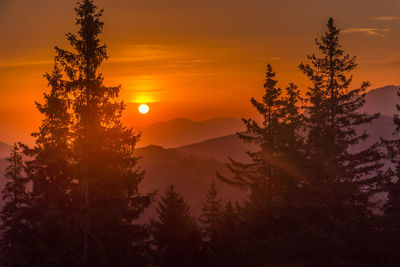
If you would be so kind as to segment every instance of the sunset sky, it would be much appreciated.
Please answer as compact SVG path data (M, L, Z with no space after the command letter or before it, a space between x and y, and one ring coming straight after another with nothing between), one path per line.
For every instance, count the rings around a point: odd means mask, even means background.
M339 0L335 1L313 0L283 0L279 1L261 0L169 0L96 0L96 4L104 9L104 32L101 38L108 46L109 59L102 67L106 85L122 85L121 98L129 105L124 118L128 126L142 127L154 122L180 117L199 120L215 117L242 117L254 114L249 102L250 97L262 95L265 65L270 62L276 70L280 86L285 87L289 81L296 82L304 93L307 83L298 69L299 62L306 60L306 55L316 51L314 39L323 33L329 16L333 16L342 32L342 43L346 51L358 57L359 68L355 73L354 86L359 85L362 80L369 80L374 88L391 84L400 85L400 0ZM64 35L68 32L76 32L74 13L75 1L69 0L0 0L0 141L11 143L17 140L29 142L29 135L39 124L40 116L35 108L34 101L41 101L43 92L48 91L43 74L51 69L56 46L70 49ZM145 115L138 113L138 105L147 103L151 111Z

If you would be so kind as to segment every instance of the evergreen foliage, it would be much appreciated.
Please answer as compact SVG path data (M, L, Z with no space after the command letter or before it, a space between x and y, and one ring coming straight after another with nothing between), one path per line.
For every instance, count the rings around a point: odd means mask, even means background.
M19 145L15 144L12 149L10 156L7 160L9 164L5 171L5 178L8 180L2 192L2 199L4 202L4 206L0 214L1 222L1 227L2 237L0 247L1 265L8 266L18 264L20 265L29 264L19 257L21 252L29 253L29 247L25 245L26 238L28 237L29 229L24 217L24 212L28 204L29 198L26 188L27 179L23 176L24 167Z
M293 223L293 206L299 199L300 188L305 179L302 175L302 168L303 139L301 135L302 129L302 117L300 113L300 105L301 99L297 88L293 83L288 86L283 94L281 89L276 86L275 73L270 65L267 65L266 78L264 86L265 92L261 103L253 98L251 102L261 116L262 120L260 124L256 119L244 119L247 131L237 135L245 142L255 144L260 148L256 151L249 151L248 154L251 159L251 163L240 163L231 159L228 167L234 174L233 178L228 178L218 175L220 180L249 191L249 197L241 210L243 221L242 234L246 242L242 244L243 251L256 258L260 254L266 254L270 249L269 240L276 234L285 230L283 226L288 223Z
M360 251L368 251L367 241L370 229L367 222L372 215L372 204L370 200L384 176L381 170L383 157L379 142L362 151L354 152L355 146L366 141L369 135L365 132L357 133L357 127L369 123L378 118L379 114L370 115L359 111L365 102L365 95L369 82L363 82L360 88L350 89L352 78L351 72L357 67L355 59L343 51L338 39L340 31L334 24L334 20L330 18L327 25L327 30L316 43L321 54L308 56L310 63L306 64L300 64L300 69L308 78L313 86L309 88L306 99L307 103L305 123L307 134L305 142L307 162L304 169L308 169L306 186L307 198L303 200L308 208L309 218L315 218L309 221L309 246L309 250L314 252L314 257L320 257L329 262L331 257L345 261L361 261L365 259ZM317 239L321 244L317 248Z
M39 130L32 134L35 140L34 145L13 145L5 175L7 183L2 193L4 205L0 213L1 222L0 261L1 266L269 266L339 266L398 265L400 260L400 139L384 142L388 152L385 156L380 142L360 151L357 147L368 139L368 133L358 131L360 126L373 122L379 115L360 112L369 83L364 81L359 88L351 89L352 73L357 67L356 58L345 53L339 41L340 32L331 17L328 21L327 30L316 42L319 53L308 56L309 63L301 63L299 67L311 83L303 100L297 86L291 82L283 91L279 88L272 65L267 64L263 96L261 101L252 98L251 102L261 118L243 119L247 131L237 134L244 143L257 145L256 151L247 151L250 162L242 163L229 158L228 168L234 175L227 177L217 174L218 180L248 192L248 198L235 206L229 201L224 205L212 181L204 203L198 225L182 195L171 185L157 203L156 216L148 225L136 222L154 199L155 193L141 194L138 186L144 177L144 171L137 167L138 159L133 153L141 135L121 124L121 117L126 105L118 99L120 86L106 86L99 68L107 58L106 46L99 37L103 30L102 11L95 6L92 0L81 0L76 9L77 34L67 33L72 50L57 48L53 71L45 74L50 90L44 94L44 102L35 104L43 117ZM388 192L388 200L383 207L383 216L375 215L378 208L370 199L383 191ZM382 171L384 156L392 161L396 171ZM400 132L400 118L398 114L394 116L397 136Z
M218 198L217 193L215 186L215 181L212 181L208 192L206 197L206 201L203 205L202 209L202 213L199 219L203 226L203 235L205 239L204 246L206 253L212 253L215 251L218 223L219 225L222 209L222 204L220 199Z
M103 265L114 264L117 259L125 258L124 264L131 262L137 262L146 247L142 243L146 228L132 223L151 202L152 195L140 195L138 191L138 185L143 178L143 172L135 168L138 159L133 154L134 148L140 136L121 124L120 119L125 106L123 102L118 102L117 98L120 90L120 86L108 87L103 84L104 78L98 70L103 61L107 59L106 45L102 44L98 36L102 32L103 24L101 20L102 10L98 10L91 0L83 0L76 10L77 17L76 23L80 28L77 35L69 33L67 37L74 50L69 51L58 48L56 58L66 75L65 88L70 98L73 116L72 133L72 156L74 163L73 167L77 185L73 191L77 198L78 221L82 235L82 262Z
M190 210L188 205L180 194L174 190L173 184L166 191L164 195L158 203L157 212L158 217L157 220L152 220L153 236L153 244L156 249L156 266L202 266L200 249L201 241L201 233L194 218L190 214Z
M388 265L390 264L394 266L400 264L400 196L400 141L399 135L400 131L400 121L399 114L393 114L393 121L395 125L395 130L393 134L396 138L393 140L383 140L388 152L388 157L393 165L395 171L389 170L389 178L383 186L385 192L387 192L387 202L385 203L383 208L384 214L381 226L381 230L379 233L379 239L384 241L382 249L383 259L383 264ZM398 103L396 106L397 111L400 111L400 106ZM397 92L398 96L400 96L400 91Z
M120 87L108 87L103 84L103 75L97 70L107 57L106 47L98 37L103 28L102 10L98 10L91 0L82 0L75 9L77 16L76 23L79 28L78 34L66 34L73 51L56 48L55 66L53 72L45 75L51 89L50 93L45 95L44 104L37 104L38 110L43 114L44 118L38 132L34 133L35 143L34 147L24 146L24 152L28 157L25 170L27 178L32 185L29 204L25 211L26 221L32 229L32 253L20 253L20 257L31 265L52 266L76 266L80 264L87 266L136 265L146 265L147 261L144 255L148 247L145 241L150 233L144 225L133 223L152 202L153 194L141 195L137 188L143 177L143 171L135 167L138 159L132 154L140 135L122 125L120 118L125 105L117 100Z

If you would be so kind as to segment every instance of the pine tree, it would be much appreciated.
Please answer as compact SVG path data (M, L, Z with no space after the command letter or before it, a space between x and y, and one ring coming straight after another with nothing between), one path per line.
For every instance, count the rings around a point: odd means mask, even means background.
M246 265L250 262L243 254L243 250L240 229L240 227L244 227L244 225L241 225L241 221L238 210L233 207L231 200L230 202L229 200L221 210L220 218L217 225L216 229L214 253L211 262L210 266L241 266Z
M68 144L70 116L68 112L68 101L61 77L60 68L55 64L53 72L45 75L51 89L50 93L44 95L44 104L37 103L37 108L44 117L38 132L31 134L35 139L35 144L32 148L21 144L24 153L28 159L25 163L24 170L26 174L24 189L29 200L19 211L28 230L25 233L23 245L19 244L15 245L14 249L19 250L18 261L10 264L19 264L23 262L27 265L38 265L49 266L53 265L64 266L72 264L77 256L75 248L77 244L74 237L75 231L71 221L73 212L70 195L72 183L71 169L68 162L70 151Z
M387 189L388 193L388 200L385 206L385 214L390 214L396 216L400 216L400 178L399 180L400 174L400 138L389 141L385 140L385 144L387 145L388 151L389 156L392 162L395 166L395 170L394 173L395 179L390 182ZM398 136L400 132L400 119L399 114L393 114L393 121L396 127L393 135ZM395 108L400 112L400 106L398 103ZM400 98L400 89L397 94Z
M308 108L306 122L309 130L307 140L309 161L314 168L312 172L317 181L308 181L327 187L317 194L328 196L326 189L338 194L335 199L342 203L348 203L354 206L360 207L363 212L368 204L368 193L359 189L362 185L367 186L376 182L375 176L369 178L370 174L379 169L383 165L378 161L383 158L376 149L377 145L360 152L351 153L350 149L368 138L367 133L358 134L356 127L371 122L380 114L368 115L357 110L365 104L365 92L370 83L364 82L360 88L354 89L349 89L353 76L346 76L357 67L354 57L344 53L339 42L339 31L334 25L333 19L330 18L327 25L329 30L316 42L322 54L320 58L314 55L308 56L312 64L300 64L300 68L314 85L307 93ZM331 207L342 206L331 202ZM314 189L324 189L316 187Z
M290 84L283 93L281 89L276 87L277 81L271 65L267 65L266 80L264 85L265 93L261 103L252 97L251 102L261 116L262 120L259 124L256 119L243 120L248 130L244 133L237 133L244 142L258 145L258 150L246 152L251 159L251 163L240 163L230 159L228 167L234 174L233 178L226 178L218 175L219 180L249 191L249 198L245 201L240 213L243 223L240 228L242 241L236 245L249 258L259 258L267 257L269 261L276 256L271 253L271 241L274 237L287 231L286 225L294 225L297 219L294 211L297 212L301 189L301 185L305 182L305 176L302 171L303 157L302 116L300 112L300 104L301 100L298 89L294 84ZM262 261L253 264L268 264L263 258ZM288 239L287 243L292 242Z
M385 140L383 141L387 149L389 158L394 167L394 172L390 169L389 178L383 185L384 191L387 192L387 201L384 205L384 210L383 223L381 227L380 237L384 239L384 245L382 253L382 261L385 266L390 264L394 266L400 263L400 212L400 140L399 136L400 130L400 121L399 114L393 114L393 121L396 127L393 134L396 138L393 140ZM398 103L396 106L397 111L400 111L400 106ZM400 98L400 89L397 94Z
M252 98L251 102L263 118L261 126L255 119L243 119L247 129L246 133L238 133L238 135L244 142L259 145L259 150L255 152L247 152L252 161L251 163L247 164L240 163L230 159L229 169L233 172L234 176L231 180L221 176L218 176L221 180L230 184L250 190L250 202L254 205L264 206L282 198L290 186L297 185L299 179L294 177L296 175L295 161L296 157L292 156L300 154L301 138L298 132L301 123L298 104L300 100L299 93L296 86L292 84L286 88L286 97L282 96L282 90L276 87L275 73L270 64L267 65L266 80L264 85L265 93L261 103ZM288 183L283 182L282 178L289 179L292 177L292 181Z
M204 246L206 254L214 254L216 251L217 234L218 228L219 223L222 210L222 206L221 201L218 197L217 192L215 186L215 181L213 180L210 185L210 187L207 194L206 201L203 205L202 209L202 213L200 217L200 221L203 227L203 235L205 239Z
M306 150L308 168L307 179L305 189L308 193L308 199L303 200L311 207L309 216L318 219L313 223L309 222L312 231L309 240L315 255L323 254L327 257L357 258L363 236L361 231L367 231L365 222L371 214L370 203L369 199L374 192L374 188L379 182L382 155L378 148L378 143L364 150L357 152L353 152L355 146L365 141L369 137L366 132L359 134L356 127L369 123L378 118L379 114L368 115L359 111L365 102L365 93L369 83L364 81L360 88L350 89L352 78L349 74L355 69L357 65L354 57L344 53L339 42L340 29L337 29L332 18L327 23L328 30L316 43L321 53L319 57L315 55L308 56L309 64L300 64L300 69L309 79L313 86L307 91L306 124L308 133L306 139ZM318 237L323 246L319 245L313 238L320 234L325 239ZM348 243L346 247L341 247L344 243Z
M24 177L23 172L24 167L19 145L15 144L12 149L10 156L7 160L9 164L5 171L5 178L8 180L2 192L2 198L4 202L4 206L1 211L0 215L1 221L1 227L2 239L0 245L1 265L6 266L23 265L29 263L21 259L20 253L29 253L29 247L24 245L26 240L29 228L24 219L24 211L28 205L29 201L29 197L26 188L27 179Z
M136 168L137 159L133 154L135 146L140 137L131 129L124 127L120 121L121 115L125 107L124 103L116 101L121 87L108 87L103 84L104 77L97 71L101 65L107 58L106 45L101 43L99 36L103 28L101 17L103 11L97 9L92 0L83 0L75 10L77 15L76 24L80 27L77 35L69 33L67 37L74 50L69 51L58 48L56 59L66 76L64 80L66 91L68 93L74 120L71 128L72 132L72 154L74 173L76 184L72 193L75 197L78 213L77 221L82 235L82 264L93 264L101 266L119 263L126 265L131 264L144 264L142 255L146 246L142 241L146 235L146 230L144 226L133 223L151 202L153 194L141 195L138 191L138 185L143 178L143 172Z
M76 263L79 259L77 248L78 240L73 220L74 209L72 202L71 191L74 187L71 163L71 150L69 146L70 138L71 115L69 111L69 100L65 88L65 84L62 80L62 75L59 65L55 63L53 72L44 74L50 88L50 93L44 93L44 104L36 103L38 110L44 117L38 131L32 134L35 139L35 144L32 148L25 146L24 153L33 160L28 160L26 170L29 179L32 183L30 210L31 215L29 220L34 226L37 241L41 243L41 247L37 246L36 257L37 264L52 265L66 265Z
M29 194L29 202L24 212L24 219L31 229L24 245L30 246L30 253L20 253L20 260L29 265L52 266L76 266L143 265L147 265L145 254L148 248L145 239L149 237L148 227L133 223L151 202L154 194L140 195L138 185L143 178L143 172L135 166L138 159L132 154L140 135L122 125L120 118L125 105L117 100L120 87L106 87L103 83L103 76L97 71L101 64L107 57L105 45L101 44L98 35L102 32L103 24L100 19L102 14L91 0L82 0L75 10L77 15L78 35L66 34L74 51L68 51L56 47L55 66L53 72L45 75L51 89L50 93L44 95L44 104L37 104L37 108L44 117L38 131L34 133L35 143L33 147L24 146L24 153L29 159L26 163L25 171L30 185Z
M158 219L156 220L152 220L153 236L153 243L156 248L156 266L201 266L200 248L201 240L201 234L195 220L190 214L190 208L181 195L176 191L172 185L166 190L165 194L158 203L157 211Z

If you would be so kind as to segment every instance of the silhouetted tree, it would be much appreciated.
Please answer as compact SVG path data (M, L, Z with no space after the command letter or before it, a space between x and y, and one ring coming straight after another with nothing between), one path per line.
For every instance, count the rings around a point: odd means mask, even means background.
M307 128L306 149L308 171L305 186L308 198L303 200L310 206L309 218L315 218L315 222L309 221L309 234L308 239L314 259L320 254L328 261L335 257L339 263L339 259L357 261L364 257L359 253L368 246L360 246L366 242L368 227L367 220L372 214L370 198L382 174L380 170L383 156L379 149L379 143L356 153L354 147L369 138L366 132L359 133L356 127L369 123L378 118L379 114L369 115L358 110L365 104L365 93L369 83L364 81L360 88L350 89L352 78L350 74L357 66L355 58L344 53L339 42L339 31L330 17L327 25L328 30L316 43L321 54L308 56L309 64L300 64L300 69L309 79L313 86L307 91L306 124Z
M206 200L202 207L202 213L199 220L202 224L203 234L204 239L205 237L204 246L205 252L212 255L215 250L217 235L217 230L220 220L222 209L222 204L220 199L218 198L217 193L215 186L215 181L212 181L206 197Z
M229 169L236 175L231 179L218 176L224 182L250 190L250 200L253 205L268 205L284 196L284 191L289 189L289 187L296 187L299 182L294 161L301 150L302 139L299 134L299 130L301 125L301 117L298 110L298 105L300 100L299 93L296 86L292 84L286 89L287 97L283 97L280 89L276 87L275 73L270 65L267 65L266 80L264 85L265 93L261 103L252 98L251 102L263 118L261 125L253 119L243 119L247 129L246 133L238 133L238 136L245 142L255 144L259 146L259 150L254 152L247 152L252 161L250 164L243 164L230 159Z
M140 136L122 125L120 118L125 105L117 100L120 87L108 87L103 84L103 76L97 71L101 64L107 57L106 47L97 36L102 32L103 23L100 19L102 14L91 0L82 0L75 9L77 16L78 34L66 34L74 51L69 51L58 48L53 73L45 75L52 91L45 95L44 104L36 104L44 118L38 132L34 133L35 143L33 147L24 146L24 152L28 157L25 170L28 180L32 186L29 195L29 203L25 211L24 219L31 228L31 235L26 242L31 248L31 253L21 253L20 260L28 265L53 266L105 266L148 265L144 255L148 247L145 240L150 234L146 226L133 223L152 201L153 194L141 195L138 190L138 185L143 178L143 172L136 168L137 159L132 153Z
M202 266L200 249L201 241L201 233L194 218L190 214L190 210L188 205L180 194L176 191L172 185L166 190L165 194L158 203L157 212L158 217L157 220L152 220L153 234L153 243L156 248L156 265L161 266Z
M388 151L388 155L394 167L394 171L390 170L390 179L388 179L384 185L384 189L387 194L387 201L384 205L384 209L383 224L381 225L380 240L380 243L383 239L384 243L382 253L382 264L388 265L390 264L394 266L400 264L400 189L400 139L399 135L400 131L400 121L399 114L393 114L393 120L396 128L393 134L396 138L393 140L384 140L384 142ZM400 106L398 103L396 106L397 111L400 111ZM400 89L396 95L400 96Z
M51 89L50 93L44 95L44 104L37 103L37 108L44 117L38 132L31 134L35 139L35 145L31 148L22 144L24 154L29 158L25 163L24 170L26 174L25 182L18 184L26 195L25 205L21 207L14 207L16 212L21 216L20 220L27 226L22 244L12 243L12 249L18 251L18 257L10 259L10 264L53 266L68 266L78 259L76 247L77 239L72 220L74 210L71 205L72 176L69 161L70 150L68 146L70 121L70 115L68 111L68 101L63 82L61 80L62 75L56 63L53 72L45 75Z
M29 198L25 188L27 181L23 174L23 169L24 169L22 157L19 146L15 144L12 149L10 156L7 160L9 164L5 171L5 177L7 180L5 187L2 191L2 197L4 204L0 214L1 222L1 229L2 239L0 244L1 262L2 266L13 266L18 265L20 266L30 264L20 255L23 253L30 253L29 246L25 246L25 242L28 237L29 227L25 221L24 212L29 202Z
M242 222L240 215L237 209L233 206L231 201L228 201L225 205L221 211L220 220L219 218L214 244L215 242L213 257L211 257L211 266L242 266L249 262L249 259L246 259L245 255L243 252L243 244L241 239L242 235L241 231L241 227L245 227Z
M116 101L121 87L108 87L103 84L103 75L97 71L107 57L106 45L102 44L98 36L102 32L103 24L101 20L102 10L98 10L91 0L83 0L75 10L77 15L76 24L80 27L77 35L69 33L67 37L74 50L70 52L56 47L57 53L56 60L61 66L66 76L64 80L66 90L68 94L74 119L72 127L72 154L74 173L76 184L72 193L76 198L78 218L76 222L80 224L82 257L82 264L89 264L101 266L106 266L118 264L128 265L134 263L138 265L143 264L142 255L146 246L142 241L146 235L145 227L133 223L151 202L153 194L145 195L140 195L138 191L138 185L143 178L143 172L135 168L138 159L132 154L139 137L133 130L124 127L120 121L121 115L125 107L124 103Z
M389 194L388 195L388 200L385 206L385 214L392 214L396 216L400 216L400 156L400 138L397 139L386 142L390 158L392 162L395 166L395 170L394 174L395 178L389 185L387 189ZM400 119L399 114L393 114L393 120L396 127L393 135L398 136L400 132ZM398 103L395 108L400 112L400 106ZM400 98L400 89L397 94Z
M40 243L40 247L31 243L34 253L33 261L37 264L66 266L78 262L79 258L79 253L77 248L79 239L73 221L75 209L72 204L71 191L74 185L71 165L70 130L72 118L69 109L69 100L65 88L65 84L62 80L62 72L56 63L52 73L44 74L50 88L50 93L44 93L44 104L36 103L38 110L44 117L38 131L32 134L35 139L35 145L31 148L24 145L24 153L28 158L25 169L32 186L28 220L33 226L33 231L35 235L33 242Z
M249 191L249 199L245 201L241 211L244 222L241 228L246 242L241 245L250 257L260 257L255 254L269 255L269 241L273 236L284 231L283 226L285 221L293 221L293 215L290 211L298 199L299 186L304 182L301 169L303 137L301 137L302 117L300 113L300 100L299 91L294 84L290 84L285 91L285 95L282 94L282 90L276 87L275 73L269 64L266 71L265 93L261 102L251 98L251 102L263 119L260 124L253 119L243 120L248 130L244 133L237 133L244 142L255 144L259 147L257 151L247 153L251 159L251 163L240 163L230 159L229 169L234 173L233 178L227 178L217 175L220 180Z

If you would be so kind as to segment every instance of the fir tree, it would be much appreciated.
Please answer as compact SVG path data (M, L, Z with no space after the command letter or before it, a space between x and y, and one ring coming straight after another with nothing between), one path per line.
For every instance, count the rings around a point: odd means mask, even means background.
M211 262L210 266L241 266L245 265L249 263L249 259L244 256L241 237L240 228L245 226L241 224L241 220L238 211L233 206L231 201L228 201L222 209L220 214L218 223L216 228L215 243L213 256Z
M221 200L218 198L217 193L215 186L215 181L212 181L209 189L207 194L206 201L202 207L202 213L200 217L200 221L203 226L203 235L205 239L204 246L205 250L207 254L213 254L217 249L215 248L217 244L216 244L218 225L219 225L222 208Z
M157 220L152 220L153 236L153 243L156 248L156 265L163 266L201 266L200 248L201 240L201 234L195 220L190 214L190 210L188 205L180 194L176 191L172 185L166 190L165 194L158 203L157 212L158 217Z
M282 90L276 87L275 73L270 65L267 65L266 80L264 85L265 93L261 102L259 102L252 97L251 102L263 118L261 126L255 119L243 119L247 129L246 133L238 133L238 135L244 142L259 145L259 150L255 152L247 152L252 161L251 163L247 164L240 163L230 159L229 169L235 174L231 180L221 176L218 176L221 180L228 183L245 189L249 189L251 205L268 205L286 195L285 191L297 184L298 182L295 165L296 153L300 153L301 138L298 132L301 125L300 116L298 112L298 104L300 100L299 93L296 86L292 84L286 88L287 97L282 96ZM287 181L283 182L282 177L288 178L292 176L292 181L287 183Z
M326 189L336 194L335 200L355 208L359 207L361 212L366 212L365 208L369 205L366 190L360 190L361 186L369 186L376 182L374 174L382 165L379 161L383 157L377 150L377 144L361 152L351 153L350 149L368 138L367 133L358 134L356 127L363 124L372 122L380 114L368 115L357 110L365 104L365 92L370 83L364 82L360 88L354 89L349 89L352 79L348 74L357 67L354 57L344 53L339 42L339 31L334 25L333 19L330 18L327 25L328 31L316 42L321 53L321 58L314 55L308 56L312 64L301 64L300 68L314 85L307 93L308 104L306 121L309 131L307 137L307 151L308 159L313 168L313 176L317 181L310 181L315 186L319 185L326 186L325 190L319 191L318 194L328 196ZM340 203L330 203L332 207L341 207ZM323 188L314 187L318 190Z
M76 24L80 27L77 35L69 33L67 37L74 50L70 51L57 48L57 59L67 78L63 80L70 99L74 119L72 127L72 157L74 164L74 174L77 186L73 189L79 216L77 220L82 236L82 264L94 264L102 266L121 262L125 265L135 263L141 265L143 252L146 247L143 242L146 232L144 227L133 223L151 202L152 194L141 196L138 191L138 185L143 178L143 172L136 168L137 158L132 154L139 137L132 129L124 127L120 121L121 115L125 107L124 103L116 101L121 87L108 87L103 84L103 75L97 71L101 65L107 58L106 45L101 43L99 36L103 29L102 10L98 10L91 0L83 0L75 10L77 15Z
M270 259L276 256L271 254L270 244L274 236L282 234L287 230L286 225L294 225L297 219L295 215L301 194L301 185L306 181L302 170L303 158L303 140L301 136L302 126L302 116L300 112L300 104L301 100L298 89L294 84L290 84L283 93L281 89L276 87L275 73L270 65L267 65L266 80L264 85L265 93L261 103L253 98L251 102L261 116L262 120L259 124L256 119L243 120L248 130L244 133L238 133L239 137L245 142L255 144L259 147L255 152L249 150L248 154L251 159L251 163L240 163L230 159L229 169L234 173L233 178L226 178L218 175L219 179L232 185L248 190L249 196L240 210L240 217L244 220L240 228L241 239L246 240L237 244L246 257L255 258L266 257ZM265 262L254 262L254 264L268 264Z
M27 179L24 177L23 172L24 167L22 157L19 146L15 144L12 149L10 156L7 160L9 164L5 171L5 178L8 180L2 192L2 198L4 202L4 206L0 212L2 239L0 245L1 264L4 266L25 265L29 263L23 259L20 254L23 253L29 253L29 247L25 245L26 238L28 238L29 227L24 219L24 211L28 205L29 201L29 197L26 188Z
M76 23L79 27L78 35L66 34L74 50L70 52L56 47L55 67L53 73L45 75L51 89L50 93L45 95L45 102L37 105L44 118L38 132L34 133L35 143L33 147L24 146L24 153L29 157L25 170L28 180L32 185L29 204L25 211L25 220L32 230L26 244L31 247L31 253L21 253L20 258L29 265L52 266L76 266L143 265L147 264L144 254L148 248L144 241L150 234L146 226L133 223L151 202L153 194L141 195L137 186L143 178L143 171L136 168L137 158L132 154L140 136L131 129L124 127L120 121L125 105L117 100L120 87L108 87L103 84L103 76L97 71L101 64L107 57L106 47L97 36L102 32L103 23L100 19L102 14L91 0L82 0L75 10L77 15Z
M342 257L344 261L359 257L360 241L364 238L361 231L367 231L365 222L371 214L371 204L369 200L372 195L381 175L382 155L378 148L378 143L364 150L357 152L353 152L355 146L365 141L368 137L367 133L357 133L357 127L364 124L369 123L378 118L379 114L368 115L359 111L365 102L365 93L369 83L364 81L360 88L350 89L352 78L350 74L357 66L355 58L344 53L339 42L339 31L334 24L334 20L330 18L327 25L328 29L316 43L321 54L319 57L315 55L308 56L309 64L300 64L300 69L309 79L313 86L307 91L306 124L308 133L306 140L306 150L308 170L305 188L308 198L303 200L311 207L309 216L317 218L315 222L309 222L310 232L309 240L315 255L324 254L320 257ZM317 236L323 245L318 247L316 240L312 239ZM341 247L346 242L349 246ZM325 241L321 241L321 234Z
M393 174L395 179L390 182L387 189L388 195L388 200L385 206L385 214L389 215L400 216L400 156L400 138L389 141L385 140L385 144L387 145L389 157L394 165L395 169ZM393 121L396 127L393 135L398 136L400 132L400 119L399 114L393 114ZM400 106L398 103L395 108L400 112ZM400 98L400 89L397 94Z
M49 265L65 265L76 263L79 259L78 252L76 248L79 244L76 236L77 232L73 220L74 209L72 202L71 190L73 189L73 176L71 166L70 129L72 117L69 111L69 101L62 78L62 73L56 62L52 73L44 74L50 88L50 93L44 93L44 104L36 103L38 110L44 117L38 131L31 135L36 139L34 148L25 147L24 153L32 159L27 161L27 174L32 184L32 188L30 209L31 215L30 220L34 227L37 240L41 242L41 247L37 247L36 256L38 263Z
M18 260L30 265L38 265L49 266L53 265L64 266L77 262L77 252L75 248L77 245L72 218L73 210L71 203L72 176L69 161L70 150L68 146L70 115L68 111L68 101L61 77L60 68L55 64L53 72L45 75L51 89L50 93L44 94L45 104L37 103L37 107L44 118L38 132L31 134L35 139L35 145L31 148L22 144L24 154L29 158L24 169L27 177L25 185L29 183L29 188L24 188L29 200L24 207L20 209L20 213L29 230L24 236L24 246L18 245L16 249L20 250Z
M400 140L399 136L400 130L400 121L399 114L393 114L393 121L395 125L395 130L393 134L396 138L393 140L383 140L388 152L388 156L394 168L394 171L390 170L390 177L383 186L385 192L387 192L387 202L383 205L384 210L383 223L381 226L382 231L380 233L384 241L384 245L382 255L383 264L387 265L391 264L394 266L400 264L400 195ZM400 111L400 106L398 103L396 106L397 111ZM400 89L396 95L400 96Z

